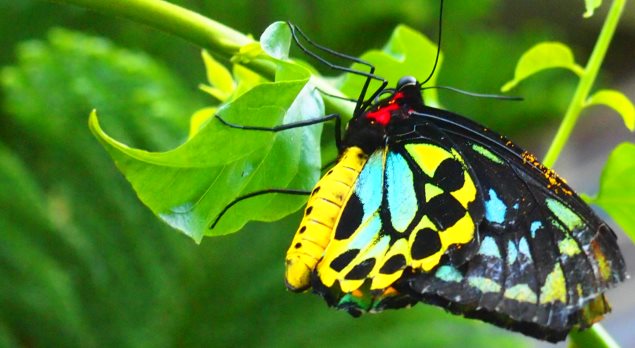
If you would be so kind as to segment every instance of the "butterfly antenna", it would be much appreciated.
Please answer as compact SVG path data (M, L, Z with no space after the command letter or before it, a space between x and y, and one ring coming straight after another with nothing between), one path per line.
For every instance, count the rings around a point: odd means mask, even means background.
M431 79L435 72L437 67L440 55L442 38L442 30L443 24L442 26L444 1L440 0L440 5L438 25L437 51L436 54L434 63L431 71L429 75L420 85L424 85Z
M448 86L430 86L428 87L422 87L421 90L423 91L429 89L442 89L451 91L465 95L482 98L496 99L500 100L519 101L523 101L524 99L518 96L510 96L494 94L486 94L471 92L452 87Z

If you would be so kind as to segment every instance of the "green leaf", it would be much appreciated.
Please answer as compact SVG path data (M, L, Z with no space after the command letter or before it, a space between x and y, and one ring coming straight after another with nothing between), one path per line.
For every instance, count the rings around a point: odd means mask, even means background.
M260 37L260 44L263 50L270 56L277 59L284 60L288 59L291 42L291 32L287 22L279 21L273 23L267 27Z
M611 153L604 168L600 182L600 189L598 195L591 201L603 208L620 226L631 238L635 243L635 216L632 211L635 211L635 144L629 143L622 143Z
M436 44L431 41L419 32L405 25L399 25L394 30L388 42L382 50L372 50L363 54L361 58L373 64L376 68L375 74L382 77L391 83L396 84L399 79L408 75L412 75L419 81L425 80L432 70L437 50ZM357 98L366 78L347 73L342 75L337 84L348 97ZM436 90L427 90L424 94L426 101L429 105L438 104L438 100ZM443 59L441 54L435 73L426 85L432 86L436 85L436 81ZM354 64L352 68L368 72L368 67L360 64ZM374 80L369 88L371 92L377 89L380 84Z
M235 88L234 81L230 72L221 64L217 61L204 49L201 54L205 67L207 78L209 85L201 85L200 88L222 102L227 101Z
M258 74L240 65L233 65L233 75L237 85L236 89L234 91L232 97L228 100L233 100L246 92L252 88L260 84L267 82L265 78Z
M235 55L231 57L230 62L234 64L247 64L254 60L254 59L262 56L264 52L262 48L258 42L251 42L240 47L239 51Z
M501 89L504 92L509 91L522 81L531 76L546 69L561 68L567 69L580 76L584 73L584 69L575 62L573 54L570 48L563 43L555 42L543 42L537 44L524 53L519 60L515 70L514 79L505 83Z
M569 348L583 348L587 347L600 348L619 348L620 346L599 322L588 329L584 330L572 330L569 334Z
M585 0L585 6L586 10L583 16L586 18L593 16L595 9L599 8L601 6L602 0Z
M213 107L206 107L196 111L190 118L190 127L189 131L188 138L192 138L208 121L214 117L218 109L219 108Z
M198 241L205 235L220 235L237 231L249 220L274 221L300 208L305 201L296 197L278 197L267 195L243 201L228 211L212 231L209 227L224 207L237 197L257 191L272 188L289 188L310 190L313 184L317 181L320 167L319 140L320 125L289 130L277 133L241 130L228 127L212 119L184 144L173 150L165 152L151 152L131 148L111 138L101 128L94 112L90 118L91 129L106 148L137 193L140 199L158 216L170 225ZM318 118L324 114L322 102L317 91L308 83L308 79L278 82L259 85L217 111L226 120L235 124L268 127L309 118Z
M593 95L586 101L585 106L600 105L604 105L610 107L620 114L623 119L625 126L631 131L635 130L635 107L631 101L621 92L614 90L600 90Z

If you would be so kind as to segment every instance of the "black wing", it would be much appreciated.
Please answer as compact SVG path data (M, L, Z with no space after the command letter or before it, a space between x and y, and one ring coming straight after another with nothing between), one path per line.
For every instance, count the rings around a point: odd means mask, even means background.
M484 216L478 227L478 245L461 265L450 255L434 272L417 274L401 283L424 301L441 306L455 313L480 319L542 339L557 341L563 339L573 327L587 328L610 309L602 293L625 278L625 264L617 245L616 236L609 226L598 217L561 178L538 162L535 157L501 136L461 116L442 110L426 107L410 117L412 130L392 137L392 142L408 142L420 137L441 139L461 154L477 180Z

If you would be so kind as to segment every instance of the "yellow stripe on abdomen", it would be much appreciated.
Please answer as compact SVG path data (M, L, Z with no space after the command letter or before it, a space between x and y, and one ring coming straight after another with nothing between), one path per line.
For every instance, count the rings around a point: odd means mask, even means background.
M317 183L307 203L304 216L287 252L286 261L285 281L288 289L294 291L302 291L310 288L310 275L323 255L324 251L328 245L336 222L342 211L344 204L350 195L359 174L369 157L357 146L346 149L338 163Z

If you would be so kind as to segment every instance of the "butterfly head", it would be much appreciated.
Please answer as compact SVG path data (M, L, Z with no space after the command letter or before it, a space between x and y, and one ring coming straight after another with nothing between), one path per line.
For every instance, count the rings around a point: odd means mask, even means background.
M394 120L407 118L416 106L423 105L420 89L420 85L413 76L405 76L399 80L395 89L385 89L382 94L389 94L389 97L383 99L375 102L368 111L363 114L363 117L367 119L372 124L376 123L385 127Z
M388 96L383 98L378 98L362 113L352 118L348 125L347 133L344 140L344 144L348 146L359 146L363 148L365 153L371 153L375 149L384 145L386 138L388 129L403 121L409 119L413 111L420 109L423 105L423 100L421 95L420 84L413 76L407 76L400 79L395 88L385 88L378 96Z

